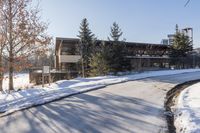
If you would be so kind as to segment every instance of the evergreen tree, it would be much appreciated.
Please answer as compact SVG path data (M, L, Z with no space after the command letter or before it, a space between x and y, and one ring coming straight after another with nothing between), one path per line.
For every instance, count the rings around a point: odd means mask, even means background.
M173 43L172 45L170 54L171 60L171 64L175 65L180 68L184 68L185 63L184 59L193 48L192 49L192 44L188 36L183 33L179 31L175 34Z
M179 32L177 32L174 37L174 40L172 46L171 56L174 57L185 57L188 53L188 52L192 51L192 45L188 36L183 33Z
M110 34L111 40L109 37L109 40L116 41L121 41L119 40L123 33L119 27L119 25L115 22L114 22L111 28L111 33Z
M109 47L104 44L106 43L101 43L99 47L97 47L99 48L95 50L97 51L93 53L90 59L90 63L89 65L91 69L90 70L90 76L94 76L107 75L110 71L109 61L110 53L110 49L108 48Z
M126 47L125 46L125 42L121 40L120 41L120 37L121 37L123 33L119 27L119 25L115 22L114 22L111 28L111 29L110 37L112 38L108 38L110 42L111 46L110 45L111 51L111 56L109 64L110 64L111 70L115 74L120 71L125 71L124 66L126 66L125 61L126 60L124 56L125 56Z
M80 29L78 37L80 38L80 50L83 60L84 69L86 70L86 75L87 73L87 72L89 68L88 69L89 65L89 59L91 56L91 54L93 50L94 46L94 42L95 38L93 33L91 31L89 27L89 24L87 19L85 18L84 18L81 23L80 25Z

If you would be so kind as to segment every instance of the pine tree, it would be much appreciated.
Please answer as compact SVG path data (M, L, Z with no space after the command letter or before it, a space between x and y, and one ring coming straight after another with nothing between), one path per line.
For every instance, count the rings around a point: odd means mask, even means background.
M183 33L179 32L177 32L174 37L174 40L172 46L171 56L174 57L185 57L188 53L188 52L192 51L192 45L188 36Z
M80 50L83 60L84 69L88 69L89 65L89 59L91 56L92 50L93 52L95 38L93 33L91 31L89 27L89 24L87 19L85 18L84 18L81 23L80 25L80 29L78 37L80 38Z
M120 71L124 71L124 67L123 67L125 64L125 49L126 51L125 42L122 40L120 40L120 36L121 37L123 33L119 27L119 25L115 22L114 22L111 28L111 32L110 35L111 39L109 38L108 38L111 44L111 54L110 63L109 61L111 69L114 73L115 74Z
M94 76L107 75L110 71L109 61L110 53L110 49L108 48L109 47L104 44L106 43L102 43L101 42L100 47L99 46L97 50L96 48L96 52L93 53L90 59L90 63L89 65L91 69L90 70L90 76Z
M183 68L184 68L184 61L183 57L184 59L188 54L193 49L192 46L191 42L188 36L183 33L179 31L175 34L173 43L172 45L170 54L171 60L171 64L173 64L180 68L180 67Z
M111 33L110 34L111 40L109 37L109 40L115 41L119 41L119 40L123 33L119 27L119 25L115 22L114 22L111 28Z

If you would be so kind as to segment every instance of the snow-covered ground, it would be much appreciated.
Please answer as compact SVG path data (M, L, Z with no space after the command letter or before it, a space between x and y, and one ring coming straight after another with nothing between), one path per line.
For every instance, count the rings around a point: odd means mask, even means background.
M19 74L14 74L14 78L13 78L15 90L22 89L24 89L29 88L33 85L29 83L29 74L27 73L17 73ZM6 74L4 75L3 84L3 88L4 90L8 90L8 83L9 81L8 74Z
M200 71L200 69L186 69L184 70L170 70L156 71L152 71L140 73L136 73L131 75L119 76L105 76L89 78L78 78L70 80L63 80L53 83L49 86L47 85L43 88L40 86L34 86L21 91L15 92L8 94L0 94L0 112L9 113L29 107L36 105L38 105L68 96L70 95L79 93L107 86L108 85L134 80L150 77L169 75L185 73L190 72L195 72ZM23 86L31 86L27 84L28 75L27 74L23 75L23 74L18 75L19 81L17 78L15 79L16 85Z
M197 83L187 88L182 91L178 98L176 107L175 108L175 125L177 132L184 133L199 133L200 131L200 83Z

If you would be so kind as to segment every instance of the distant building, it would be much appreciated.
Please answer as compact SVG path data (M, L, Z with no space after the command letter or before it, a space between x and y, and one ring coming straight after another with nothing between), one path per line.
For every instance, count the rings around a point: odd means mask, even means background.
M174 41L174 38L175 34L170 34L169 33L168 38L169 45L172 45Z
M191 43L193 44L193 28L187 27L183 29L182 30L182 31L185 35L189 37Z
M172 45L174 41L174 38L175 34L168 34L167 38L168 37L167 39L162 39L161 44L166 45ZM185 34L187 36L188 36L192 44L193 40L193 28L185 28L180 31ZM179 32L178 27L176 24L176 32Z
M167 39L162 39L161 44L165 45L169 45L169 40Z
M174 34L170 34L166 37L169 37L166 39L162 39L161 44L166 45L172 45L174 40Z

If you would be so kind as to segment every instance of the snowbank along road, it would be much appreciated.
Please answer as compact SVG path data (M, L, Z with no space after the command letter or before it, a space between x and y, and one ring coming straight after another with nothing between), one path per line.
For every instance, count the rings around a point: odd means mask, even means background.
M199 106L200 100L200 95L199 97L200 91L200 82L195 84L194 84L184 89L180 94L176 100L176 104L173 108L173 109L175 116L175 120L176 132L179 133L199 133L200 131L200 109L199 111L200 105Z
M200 79L200 72L192 72L194 73L176 74L178 75L164 76L150 78L118 84L108 86L102 89L81 94L70 97L57 101L40 106L17 112L5 117L0 118L0 133L9 133L13 132L20 133L65 133L69 132L78 133L132 133L162 133L167 132L167 126L164 114L164 101L166 94L166 92L176 85L183 82L196 79Z

